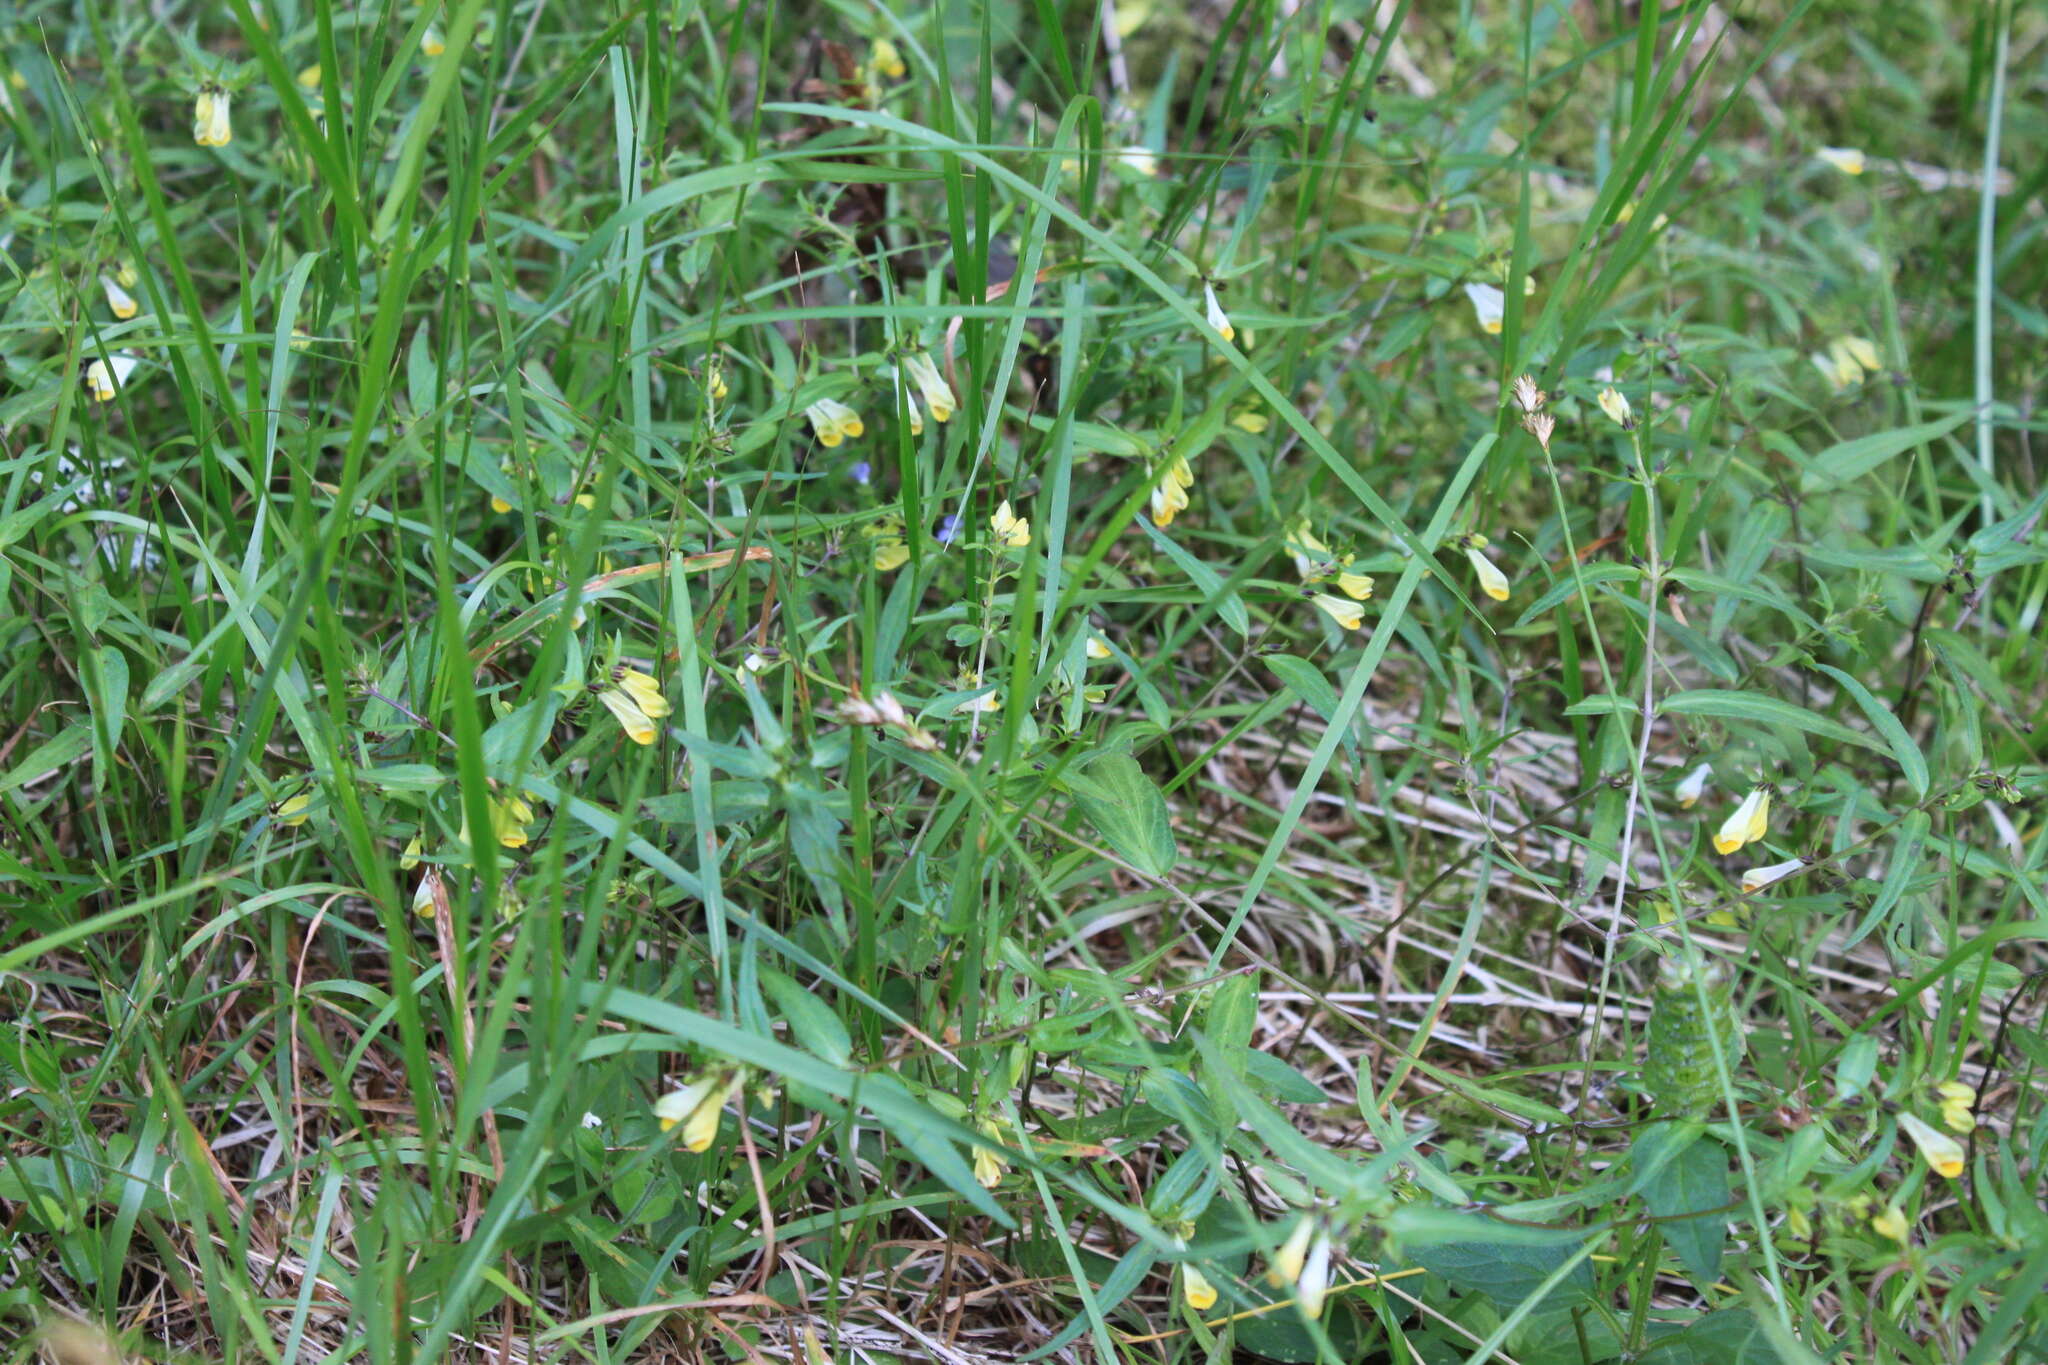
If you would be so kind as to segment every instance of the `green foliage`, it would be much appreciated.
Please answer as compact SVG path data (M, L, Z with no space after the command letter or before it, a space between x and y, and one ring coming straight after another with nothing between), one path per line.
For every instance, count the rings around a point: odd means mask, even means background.
M654 0L604 11L530 1L35 4L0 25L0 1220L0 1365L93 1350L92 1321L150 1360L919 1358L1356 1361L1987 1361L2040 1355L2048 1335L2046 824L2038 631L2048 580L2040 471L2043 16L2025 7L1410 5L953 4L921 9Z

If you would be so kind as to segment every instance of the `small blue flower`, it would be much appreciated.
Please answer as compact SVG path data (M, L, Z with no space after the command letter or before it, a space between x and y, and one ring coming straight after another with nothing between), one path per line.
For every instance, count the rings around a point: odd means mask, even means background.
M867 461L863 460L854 463L849 472L856 483L862 486L870 485L872 474L872 465Z
M942 518L936 533L936 540L943 545L950 545L955 542L961 533L963 526L961 517L956 514L949 514Z

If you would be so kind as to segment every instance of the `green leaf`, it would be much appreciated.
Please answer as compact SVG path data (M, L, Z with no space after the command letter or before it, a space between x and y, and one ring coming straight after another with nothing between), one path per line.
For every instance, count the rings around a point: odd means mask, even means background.
M1265 657L1264 662L1280 679L1286 688L1308 705L1327 723L1335 721L1339 708L1339 695L1321 668L1309 660L1289 654L1273 654ZM1355 749L1356 737L1347 730L1343 738L1348 748Z
M764 965L758 968L759 979L790 1026L792 1036L797 1043L826 1062L839 1067L848 1067L852 1056L852 1040L844 1024L825 1002L783 972Z
M1704 1139L1698 1126L1661 1121L1644 1130L1631 1147L1631 1163L1639 1169L1641 1194L1652 1215L1660 1219L1659 1230L1690 1273L1702 1283L1717 1279L1727 1232L1726 1216L1707 1212L1729 1204L1728 1157L1718 1142Z
M1117 855L1145 875L1161 879L1176 865L1178 849L1171 828L1168 808L1162 793L1128 752L1117 751L1098 756L1079 773L1069 773L1064 780L1083 813Z
M1528 1231L1465 1215L1456 1215L1474 1240L1438 1242L1416 1246L1410 1237L1402 1238L1411 1258L1460 1291L1481 1293L1501 1310L1512 1310L1537 1292L1545 1280L1570 1260L1584 1233L1575 1231L1563 1242L1553 1234L1548 1244L1534 1244L1515 1235ZM1581 1261L1544 1298L1551 1309L1590 1298L1595 1284L1591 1266Z
M1666 714L1696 715L1798 729L1838 742L1873 748L1880 747L1873 738L1795 704L1764 695L1715 689L1700 689L1673 694L1662 702L1659 709Z
M1206 602L1213 604L1220 618L1242 637L1248 638L1250 631L1249 615L1237 593L1224 591L1224 578L1148 521L1141 520L1140 524L1155 545L1163 551L1204 593Z
M1974 410L1965 408L1947 417L1913 426L1875 433L1839 443L1808 460L1806 483L1808 488L1837 486L1854 481L1900 454L1939 438L1971 419Z
M10 791L62 768L68 767L87 751L92 741L91 727L76 725L67 728L51 740L34 750L0 779L0 792Z
M1880 736L1884 738L1910 784L1923 797L1927 794L1930 778L1927 762L1919 747L1891 711L1850 674L1825 664L1816 663L1814 667L1837 681L1857 703Z
M1708 1312L1690 1325L1662 1337L1636 1358L1637 1365L1783 1365L1785 1358L1775 1349L1762 1323L1745 1307Z

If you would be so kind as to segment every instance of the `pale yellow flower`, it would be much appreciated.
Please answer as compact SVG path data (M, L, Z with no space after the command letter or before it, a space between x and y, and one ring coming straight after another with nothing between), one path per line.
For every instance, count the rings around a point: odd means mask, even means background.
M875 542L873 560L874 568L880 572L891 572L899 568L911 558L910 544L904 538L892 536L879 538Z
M1633 429L1635 421L1629 400L1614 387L1610 386L1603 389L1598 396L1598 403L1602 411L1616 424L1626 430Z
M1467 545L1464 549L1484 594L1496 601L1507 601L1511 594L1509 581L1501 569L1475 545Z
M1235 330L1224 312L1213 286L1205 282L1204 287L1207 320L1209 324L1227 342L1234 339Z
M195 100L193 131L197 145L217 148L227 146L232 140L232 128L230 114L230 93L218 83L209 82L201 87Z
M1114 151L1110 153L1117 163L1144 178L1152 178L1157 174L1158 162L1156 154L1146 146L1135 144Z
M1887 1205L1881 1213L1872 1217L1870 1226L1882 1236L1903 1245L1908 1241L1910 1234L1910 1225L1897 1203Z
M117 319L125 320L133 318L139 310L139 306L135 298L110 277L103 275L99 278L110 310Z
M828 448L834 448L847 439L861 437L864 433L864 423L858 414L847 405L831 399L822 399L809 405L805 410L819 442Z
M896 45L888 38L877 38L871 45L869 66L872 72L892 80L901 80L907 73L907 67Z
M318 63L314 63L303 68L296 75L296 83L301 87L307 89L316 89L322 84L323 76L322 69Z
M635 696L620 687L606 687L599 692L599 699L618 721L628 738L636 744L651 745L656 739L658 731L653 719L640 706Z
M926 353L918 352L903 357L903 367L917 388L934 421L944 425L958 407L955 396L932 360Z
M139 360L133 356L117 353L105 360L95 359L88 364L85 374L87 388L95 401L104 403L113 399L139 364Z
M974 1174L978 1183L988 1190L998 1186L1009 1168L1009 1162L994 1147L977 1145L974 1152L973 1163ZM983 1120L977 1126L986 1138L1000 1140L1000 1129L993 1121Z
M1731 854L1747 844L1762 839L1767 832L1771 793L1768 786L1758 785L1749 792L1738 806L1724 821L1713 837L1714 848L1722 855Z
M1706 784L1712 773L1711 764L1701 762L1683 777L1675 790L1681 809L1689 809L1698 803L1705 791Z
M514 849L524 847L528 842L526 826L534 817L531 807L521 796L515 794L502 797L493 796L489 802L494 835L501 846Z
M1340 590L1356 600L1362 601L1370 599L1373 593L1374 581L1370 576L1347 571L1338 572L1335 580Z
M1898 1117L1899 1126L1913 1141L1927 1165L1941 1175L1952 1179L1960 1176L1965 1168L1965 1150L1955 1139L1941 1132L1911 1113L1901 1112Z
M434 895L439 875L430 867L420 878L412 898L411 907L414 913L424 918L432 918L436 908Z
M1364 621L1364 610L1356 603L1341 597L1318 593L1312 599L1313 603L1334 621L1342 630L1353 631L1361 629Z
M670 714L672 709L663 695L659 681L651 676L620 664L613 669L613 680L627 693L647 717L657 720Z
M1501 333L1504 323L1505 296L1501 289L1493 285L1482 283L1468 283L1463 288L1474 309L1476 318L1483 331L1491 335Z
M1862 149L1829 146L1817 149L1815 155L1818 159L1844 173L1853 176L1860 176L1865 170L1865 157Z
M725 1104L743 1085L743 1076L739 1071L710 1073L690 1080L682 1088L663 1095L653 1107L661 1130L664 1134L682 1125L681 1147L690 1152L700 1153L708 1149L716 1136Z
M1218 1298L1218 1292L1214 1286L1193 1263L1183 1263L1181 1267L1183 1297L1188 1307L1196 1312L1204 1312L1213 1307Z
M1269 428L1270 420L1266 415L1255 410L1248 409L1239 411L1230 418L1231 425L1250 434L1262 434Z
M428 59L437 58L444 53L446 46L445 39L438 25L429 24L422 35L421 42L421 51Z
M1739 883L1744 893L1752 893L1768 885L1791 875L1806 866L1806 859L1796 857L1779 863L1753 868L1743 873Z
M1010 502L1006 498L990 519L990 524L999 544L1006 548L1014 549L1027 547L1031 540L1029 519L1015 515Z
M1109 645L1098 636L1090 635L1085 642L1085 655L1087 659L1099 661L1113 657L1113 652Z
M1319 1232L1314 1238L1300 1276L1295 1283L1296 1298L1302 1312L1311 1320L1319 1318L1324 1306L1328 1290L1332 1253L1331 1240L1327 1233Z
M419 865L422 852L422 842L420 836L416 834L407 842L398 865L402 871L411 871Z
M311 794L302 792L288 798L276 807L275 816L277 824L286 827L296 827L304 825L310 817L313 798Z
M1314 1220L1306 1215L1298 1219L1286 1240L1277 1251L1268 1272L1269 1281L1276 1286L1291 1284L1299 1280L1305 1268L1307 1255L1315 1230Z

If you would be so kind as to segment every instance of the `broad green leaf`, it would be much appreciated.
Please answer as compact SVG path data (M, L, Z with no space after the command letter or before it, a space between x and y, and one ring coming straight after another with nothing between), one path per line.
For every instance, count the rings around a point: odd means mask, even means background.
M1065 780L1083 813L1117 855L1145 875L1162 879L1176 865L1178 849L1171 829L1168 807L1161 792L1130 753L1119 751L1100 755L1078 773L1069 773Z
M1731 1308L1708 1313L1678 1331L1652 1326L1655 1342L1636 1358L1637 1365L1784 1365L1785 1358L1775 1349L1762 1323L1747 1308Z
M1645 1175L1640 1184L1642 1196L1664 1237L1690 1273L1702 1283L1717 1279L1727 1231L1726 1216L1704 1212L1726 1206L1730 1201L1727 1152L1715 1141L1704 1138L1698 1126L1664 1122L1646 1128L1631 1147L1631 1163L1642 1165Z
M1309 660L1289 654L1276 654L1265 656L1264 662L1280 679L1285 686L1310 707L1327 723L1335 720L1339 709L1339 695L1321 668ZM1347 731L1344 738L1348 747L1355 749L1356 738Z
M1930 777L1927 762L1919 747L1888 707L1850 674L1825 664L1815 663L1815 667L1838 682L1856 702L1879 735L1883 737L1915 792L1924 797L1928 792Z
M1668 714L1695 715L1793 728L1839 742L1874 748L1881 747L1875 739L1807 709L1781 699L1759 694L1711 689L1702 689L1677 693L1663 700L1659 709Z

